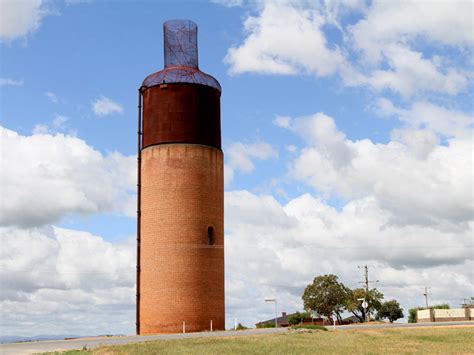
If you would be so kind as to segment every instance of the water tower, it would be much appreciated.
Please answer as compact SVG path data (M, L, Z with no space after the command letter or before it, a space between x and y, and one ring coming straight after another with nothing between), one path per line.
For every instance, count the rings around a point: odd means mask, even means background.
M188 332L225 329L224 284L224 217L223 194L223 154L221 148L220 117L220 105L221 87L217 80L198 69L197 24L187 20L172 20L164 23L164 69L146 77L139 91L138 166L137 281L137 334Z

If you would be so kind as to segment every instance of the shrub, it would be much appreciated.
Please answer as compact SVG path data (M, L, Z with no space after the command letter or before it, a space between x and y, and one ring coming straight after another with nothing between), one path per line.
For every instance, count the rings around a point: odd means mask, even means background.
M275 324L273 323L261 323L256 325L257 328L275 328Z
M295 325L297 326L292 326L291 329L305 329L318 330L327 331L327 328L319 325Z
M417 321L417 310L420 310L425 308L419 307L416 308L412 308L408 310L408 323L416 323Z
M239 322L236 328L236 330L242 330L249 329L249 328L245 326L240 323Z

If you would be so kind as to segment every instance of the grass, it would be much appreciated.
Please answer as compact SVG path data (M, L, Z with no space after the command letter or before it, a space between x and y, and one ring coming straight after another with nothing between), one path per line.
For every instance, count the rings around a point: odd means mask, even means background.
M319 353L344 354L386 354L415 353L432 354L436 353L449 354L474 354L474 327L444 327L440 328L354 330L327 332L316 331L309 333L295 333L268 335L256 335L227 338L206 338L175 340L165 340L111 347L101 347L94 350L67 352L64 354L159 354L315 354Z

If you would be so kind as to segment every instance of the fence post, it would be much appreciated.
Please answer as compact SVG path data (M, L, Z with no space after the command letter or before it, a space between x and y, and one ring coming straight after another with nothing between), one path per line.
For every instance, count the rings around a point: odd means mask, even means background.
M185 325L185 321L183 321L183 334L186 333Z
M212 333L213 329L213 322L214 321L210 320L210 330Z
M429 308L429 312L430 322L436 322L434 309L433 308Z

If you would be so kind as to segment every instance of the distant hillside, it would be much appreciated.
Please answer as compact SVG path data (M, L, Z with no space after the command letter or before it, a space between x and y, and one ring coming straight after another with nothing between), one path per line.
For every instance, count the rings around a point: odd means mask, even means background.
M59 335L38 335L29 337L12 335L0 336L0 343L27 342L45 340L62 340L68 338L83 338L88 336L68 335L61 334Z

